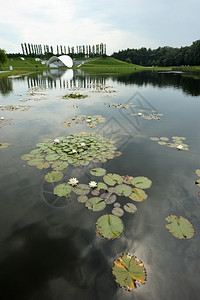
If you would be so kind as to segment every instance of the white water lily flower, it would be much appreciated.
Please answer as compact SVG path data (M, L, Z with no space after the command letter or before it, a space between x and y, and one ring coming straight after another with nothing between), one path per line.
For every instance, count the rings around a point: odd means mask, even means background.
M176 148L179 150L182 150L183 148L183 146L182 145L178 145Z
M72 153L76 153L78 152L74 149L72 149Z
M90 181L89 184L89 186L93 188L97 187L97 182L93 181Z
M60 140L58 139L54 139L54 144L59 144L60 142Z
M87 145L85 143L81 143L81 147L85 147Z
M5 118L3 117L0 118L1 120L5 120Z
M79 181L78 182L77 178L70 178L68 184L73 185L71 186L77 185Z
M139 111L138 116L142 116L142 112L141 114Z
M87 119L87 122L91 122L92 120L91 119Z

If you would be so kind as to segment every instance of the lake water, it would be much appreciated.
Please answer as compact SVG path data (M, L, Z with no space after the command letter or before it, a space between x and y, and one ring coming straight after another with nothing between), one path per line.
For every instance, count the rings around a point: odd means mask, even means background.
M118 74L99 74L68 70L52 70L41 74L37 73L17 78L0 79L0 104L4 106L9 105L31 106L28 111L16 110L17 111L0 110L0 115L9 121L0 128L0 143L7 142L11 144L7 149L0 149L0 284L0 300L79 300L100 300L105 299L126 300L130 299L143 300L198 300L200 293L199 277L200 271L200 229L199 225L200 213L200 199L198 195L200 188L194 183L197 179L195 172L200 166L200 80L177 73L162 73L146 72L122 75ZM77 177L82 184L99 178L91 175L89 170L96 167L105 168L107 172L123 175L148 177L152 182L152 186L146 190L148 198L142 202L133 202L138 208L134 214L125 213L121 218L124 224L124 232L118 239L108 240L96 234L96 223L98 218L106 213L110 213L114 205L107 205L105 211L92 212L74 198L55 199L53 188L59 183L66 182L72 177ZM43 177L51 170L47 169L40 170L21 159L22 155L30 152L45 138L53 138L79 132L96 132L104 137L114 140L116 147L122 154L105 162L92 162L87 166L68 166L63 172L65 177L58 183L48 183ZM118 286L112 273L113 261L123 253L130 253L142 261L146 269L147 279L145 284L130 292ZM187 218L193 225L196 234L190 239L180 240L170 234L165 227L165 218L171 214ZM71 127L63 128L62 122L79 115L101 115L106 118L105 122L97 124L94 129L82 124L75 124ZM189 145L189 151L180 151L152 141L149 137L168 137L170 140L172 136L186 137L185 143ZM89 96L83 99L62 99L67 93L81 93ZM140 113L149 115L152 111L161 115L159 120L155 119L147 120L137 114ZM126 109L119 106L114 108L113 104L127 104ZM125 197L119 197L118 201L123 205L126 201Z

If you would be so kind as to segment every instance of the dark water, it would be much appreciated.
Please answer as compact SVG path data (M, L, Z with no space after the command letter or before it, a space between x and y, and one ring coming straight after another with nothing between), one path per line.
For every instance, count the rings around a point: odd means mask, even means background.
M182 76L181 74L155 73L148 72L128 75L102 74L85 74L69 70L65 73L56 71L49 73L30 75L26 77L0 80L0 104L31 105L30 111L0 111L1 115L13 121L0 129L0 142L11 142L10 148L0 150L0 294L0 300L72 300L82 299L87 300L118 299L156 300L199 299L200 289L199 283L200 265L200 231L199 227L200 207L199 189L195 184L195 169L200 168L200 80ZM117 173L121 175L145 176L151 179L153 183L151 188L147 190L148 198L140 203L135 203L138 209L134 215L125 214L122 218L125 228L123 235L119 238L111 241L96 236L95 223L104 212L92 212L73 199L52 205L53 185L44 182L44 175L49 171L36 169L20 159L21 155L31 152L42 139L66 135L82 131L98 132L104 136L115 140L117 148L123 154L105 163L92 163L87 167L68 167L64 172L63 182L74 176L85 182L93 178L88 171L93 167L104 167L108 172ZM113 260L124 252L128 252L142 260L147 272L147 282L131 293L117 286L112 275ZM193 225L196 232L191 240L179 240L169 234L165 227L165 217L170 214L186 217ZM61 123L69 118L82 114L99 114L107 118L105 122L92 129L82 125L74 126L70 128L63 128ZM189 151L182 151L159 145L148 138L153 136L163 137L181 136L186 137L186 142L189 146ZM163 114L160 120L146 120L130 114L138 111L138 109L153 110ZM63 100L62 96L70 91L88 93L89 97L81 100ZM126 110L107 106L109 102L133 104L137 107ZM27 96L28 88L38 86L45 95ZM102 89L106 84L107 90Z

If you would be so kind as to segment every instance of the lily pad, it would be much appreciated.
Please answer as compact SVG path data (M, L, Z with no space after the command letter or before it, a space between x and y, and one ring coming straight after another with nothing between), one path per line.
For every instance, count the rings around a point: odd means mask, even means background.
M90 173L94 176L104 176L106 174L106 170L102 168L94 168L90 170Z
M138 188L145 189L149 188L152 184L152 183L153 182L146 177L140 176L138 177L134 177L132 181L131 180L132 185L133 185Z
M106 206L106 204L104 200L100 198L96 197L92 197L94 198L90 198L85 204L88 209L94 211L99 211L103 210Z
M143 264L141 260L138 260L135 256L131 256L128 254L124 253L124 254L115 260L114 261L114 265L112 269L112 272L115 277L116 282L123 288L124 288L129 291L133 289L136 289L137 285L137 283L142 283L143 285L146 281L146 271Z
M80 196L77 198L78 202L83 203L85 203L88 199L88 197L86 196Z
M112 210L112 214L116 216L121 217L124 215L124 210L122 208L118 207L114 207Z
M52 171L48 173L45 175L45 180L48 182L56 182L60 181L63 177L64 176L62 172L58 171Z
M60 157L60 155L56 154L51 154L49 155L48 155L44 158L48 161L55 161L59 159Z
M112 186L114 186L116 184L121 184L123 182L123 178L120 175L112 173L110 173L106 174L103 178L104 182L109 185Z
M195 172L196 175L200 177L200 169L196 169Z
M84 184L79 184L73 188L73 192L78 195L85 195L89 194L90 190L90 187L88 185Z
M124 229L124 227L123 223L119 217L109 214L107 214L102 216L98 219L96 224L97 232L101 234L104 238L109 239L114 239L120 236L122 233Z
M42 159L38 159L36 158L28 161L28 165L33 166L37 166L43 163L45 161Z
M106 204L111 204L115 202L117 198L115 194L108 192L106 193L104 193L99 197L105 200Z
M72 187L72 186L67 183L63 183L58 185L54 188L54 194L61 197L64 196L69 195L73 188Z
M24 160L30 160L35 158L35 154L28 153L30 154L25 154L21 156L21 159Z
M190 222L190 221L185 218L181 216L179 218L175 215L170 215L166 217L165 220L171 224L166 224L165 226L170 233L176 237L180 239L189 239L193 237L194 235L194 230L193 226Z
M137 188L133 188L132 191L132 193L129 197L130 199L135 201L137 202L141 202L147 198L147 196L145 192L141 189Z
M137 207L132 203L126 203L126 205L124 205L124 210L129 213L135 213L137 211Z
M158 144L162 145L166 145L166 142L162 141L158 141Z
M0 143L0 149L8 148L11 144L9 143Z
M126 196L126 197L130 195L131 195L132 191L132 188L129 186L125 184L119 184L121 185L117 185L115 188L115 193L120 196Z
M106 184L102 182L98 182L97 189L99 190L104 189L102 190L107 190L107 185Z
M42 169L46 169L50 167L50 166L49 162L44 162L42 163L37 165L37 168L41 170Z
M52 168L55 170L62 170L68 167L68 163L64 161L56 161L58 162L54 162L52 165Z
M134 177L130 176L126 175L128 176L122 176L123 180L123 183L127 184L131 184L131 182L133 178Z

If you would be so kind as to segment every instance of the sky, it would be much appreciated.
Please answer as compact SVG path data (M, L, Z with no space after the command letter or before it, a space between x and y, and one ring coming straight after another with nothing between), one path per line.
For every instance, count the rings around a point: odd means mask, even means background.
M176 47L189 46L195 41L200 39L200 20L199 16L200 8L200 0L194 0L102 0L100 1L90 0L11 0L2 1L1 7L0 20L0 48L5 50L8 53L22 53L21 47L21 43L39 44L52 46L56 54L56 46L59 45L74 47L78 45L94 45L102 43L107 45L107 54L110 55L115 52L129 48L136 49L143 47L154 49L165 46Z

